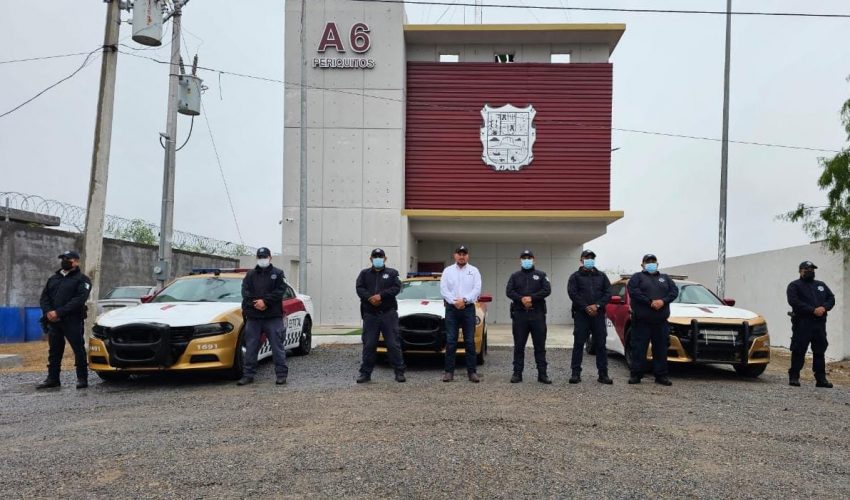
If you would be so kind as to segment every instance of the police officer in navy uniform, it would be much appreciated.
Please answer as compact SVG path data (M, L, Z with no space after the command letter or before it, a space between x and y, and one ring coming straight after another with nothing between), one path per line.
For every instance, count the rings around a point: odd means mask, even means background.
M552 380L548 377L545 344L547 334L546 317L546 298L552 293L549 279L545 273L534 267L534 253L530 250L524 250L520 256L521 269L511 274L506 287L506 295L512 301L510 309L514 344L513 373L510 383L522 382L526 344L530 333L534 349L534 353L538 374L538 381L545 384L551 384Z
M611 284L606 274L598 270L595 263L596 254L591 250L584 250L580 257L581 267L570 276L568 283L568 294L572 302L572 314L574 321L574 342L572 354L570 385L581 381L583 351L585 344L591 336L596 354L596 363L599 383L613 384L608 374L606 340L607 336L605 310L611 296Z
M678 297L678 287L669 276L658 271L658 261L654 254L646 254L642 260L643 271L633 275L628 282L628 289L633 317L631 339L631 352L629 384L639 384L645 371L647 349L650 341L652 345L653 367L656 383L665 386L673 385L668 377L667 354L669 343L669 329L667 321L670 315L670 303Z
M283 337L285 329L284 322L283 299L286 289L284 272L271 264L271 252L267 247L261 247L256 251L257 265L246 273L242 283L242 310L246 320L243 332L245 349L243 376L236 384L241 386L253 383L256 372L258 355L261 344L262 333L265 333L272 350L275 368L277 385L286 384L288 373Z
M80 255L75 251L67 251L58 256L61 261L61 268L48 279L40 298L40 304L43 314L42 320L47 326L49 352L48 357L48 376L36 389L43 389L61 386L60 372L66 339L74 352L77 381L76 388L81 389L88 387L88 372L84 336L84 320L87 315L86 303L91 289L90 279L79 270Z
M827 285L823 282L814 279L817 266L810 261L804 261L799 266L800 279L791 282L787 288L787 299L792 311L791 366L789 370L789 386L800 386L799 376L805 362L805 356L810 344L813 355L812 367L816 380L816 387L829 388L834 386L826 379L825 352L828 345L826 328L827 314L835 305L835 297Z
M398 307L396 297L402 290L398 270L386 267L386 256L383 249L377 248L370 253L371 267L362 270L356 279L356 292L361 301L361 315L363 320L362 337L363 346L362 361L356 383L365 383L371 381L371 375L376 363L376 352L379 336L383 335L391 363L395 371L395 382L405 382L405 366L401 349L399 329Z

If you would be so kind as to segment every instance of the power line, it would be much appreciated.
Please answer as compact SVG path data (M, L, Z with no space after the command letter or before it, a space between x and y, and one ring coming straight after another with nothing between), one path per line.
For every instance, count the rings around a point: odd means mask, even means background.
M431 103L423 103L412 100L399 99L391 97L374 95L342 89L336 89L305 85L306 89L320 90L368 98L429 107L437 109L458 109L454 107ZM622 132L669 137L720 142L721 139L711 137L623 128L612 127L611 130ZM833 153L839 152L838 150L812 147L748 141L729 140L730 143L745 145L765 147L773 147L796 150ZM290 88L301 88L300 83L293 83L282 80L198 66L197 68L221 74L242 77L272 83L281 84ZM542 120L538 119L536 123L563 124L577 126L589 129L609 129L605 126L597 126L564 120ZM122 52L128 55L153 61L162 64L170 64L169 62L142 55Z
M61 54L57 55L43 56L27 58L10 60L0 61L0 65L5 64L17 63L26 62L46 60L51 59L64 58L76 56L89 54L89 52L75 52L77 53Z
M240 228L233 203L228 186L223 169L221 159L218 151L216 145L208 118L208 114L202 102L201 103L202 111L207 127L212 145L216 158L221 177L233 218L239 238L241 244L244 245L244 240Z
M30 98L6 112L0 115L0 118L6 117L21 108L40 97L42 95L64 82L75 76L91 62L93 62L97 58L92 59L92 55L101 50L100 47L88 53L82 64L74 71L65 77L59 80L42 90Z
M544 5L525 5L477 4L470 2L449 3L445 2L433 2L421 0L348 0L353 2L406 4L417 5L448 5L496 8L519 9L560 10L594 12L641 13L654 14L680 14L703 15L726 15L727 11L664 9L632 8L582 7L571 7ZM781 12L735 11L731 15L740 16L791 17L818 18L850 18L850 14L821 14L815 13Z

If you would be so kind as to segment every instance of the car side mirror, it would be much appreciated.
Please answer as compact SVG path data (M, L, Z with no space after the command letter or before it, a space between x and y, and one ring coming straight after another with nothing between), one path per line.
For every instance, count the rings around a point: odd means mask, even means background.
M736 300L731 298L724 298L722 302L728 306L735 306L736 302Z
M618 305L623 304L623 298L620 296L612 296L609 303L611 304Z
M491 294L481 294L479 297L478 301L481 303L490 303L494 300Z
M154 294L148 294L140 297L140 302L143 303L148 303L152 301L155 296Z

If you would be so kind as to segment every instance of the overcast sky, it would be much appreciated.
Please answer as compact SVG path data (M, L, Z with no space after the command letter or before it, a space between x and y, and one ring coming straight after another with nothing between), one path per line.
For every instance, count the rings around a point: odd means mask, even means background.
M850 19L815 19L768 17L733 18L732 75L730 138L738 140L838 149L846 143L837 110L850 95ZM624 22L628 27L614 54L614 127L712 137L721 136L724 16L566 12L484 8L485 23L562 22ZM657 252L663 266L716 258L720 152L720 143L614 131L611 209L624 210L627 217L609 227L608 235L587 244L599 254L600 266L633 270L643 252ZM246 244L279 250L283 132L283 85L203 72L208 89L203 99ZM24 108L0 120L0 191L24 192L79 205L86 203L100 63L98 59L77 75ZM732 144L730 148L728 254L736 255L806 243L808 239L798 226L774 220L776 215L801 203L823 204L825 198L815 185L822 153ZM107 207L108 214L159 222L163 155L157 136L165 127L167 66L120 54ZM197 52L203 66L283 80L283 0L193 0L184 11L186 59ZM49 0L38 2L6 2L0 40L0 61L93 50L102 43L105 5L97 0ZM189 144L178 155L175 228L226 240L239 241L205 121L198 116ZM79 67L85 56L0 65L0 114ZM608 0L521 0L519 4L724 10L724 1ZM737 0L734 7L741 10L850 13L847 1ZM417 23L463 23L462 7L408 6L408 21ZM170 49L137 51L121 46L124 51L166 60ZM121 25L122 43L142 49L130 40L130 26ZM179 117L179 138L184 140L191 120ZM472 8L468 8L465 20L472 22ZM489 0L485 3L518 3Z

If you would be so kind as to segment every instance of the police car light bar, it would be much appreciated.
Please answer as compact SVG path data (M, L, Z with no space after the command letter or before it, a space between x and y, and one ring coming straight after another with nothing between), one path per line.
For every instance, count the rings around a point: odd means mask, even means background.
M417 277L441 277L442 272L408 272L407 275L408 278Z
M190 275L207 274L211 274L218 275L222 273L243 273L248 271L250 269L244 268L193 268L190 273Z

